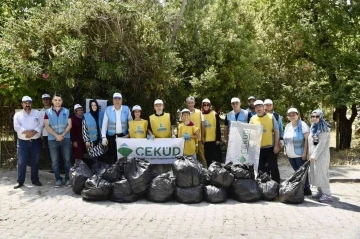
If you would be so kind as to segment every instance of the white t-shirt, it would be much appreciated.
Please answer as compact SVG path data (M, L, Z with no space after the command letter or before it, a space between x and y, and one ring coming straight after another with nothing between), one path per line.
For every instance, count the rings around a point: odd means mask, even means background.
M297 158L303 156L301 155L297 155L295 152L294 148L293 139L294 133L297 127L298 126L293 127L291 123L289 123L289 126L285 127L284 136L284 140L286 149L286 153L289 158ZM302 122L302 134L309 133L309 128L307 124L303 121Z

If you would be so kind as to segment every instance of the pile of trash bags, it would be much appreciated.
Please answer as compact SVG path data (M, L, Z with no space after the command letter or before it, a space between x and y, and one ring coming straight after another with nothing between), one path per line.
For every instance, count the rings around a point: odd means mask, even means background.
M80 160L70 169L70 179L74 193L82 195L83 199L92 201L107 200L124 203L129 202L134 202L145 196L151 202L167 202L174 199L181 203L191 204L206 201L212 203L221 203L226 201L229 196L238 201L243 202L253 202L261 199L269 201L279 196L282 203L300 203L304 201L304 185L309 165L308 161L288 179L280 185L276 182L266 173L259 172L255 179L254 165L248 163L242 164L234 164L232 163L224 164L217 162L212 163L207 170L195 159L188 156L178 156L176 161L173 164L171 170L155 177L151 171L150 164L147 160L139 158L128 157L120 158L116 163L111 165L98 161L90 169L87 164Z

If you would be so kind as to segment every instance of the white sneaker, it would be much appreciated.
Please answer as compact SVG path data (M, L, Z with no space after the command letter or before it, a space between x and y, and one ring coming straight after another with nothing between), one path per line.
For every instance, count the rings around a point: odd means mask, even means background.
M324 194L319 198L319 202L333 202L332 197L329 195Z

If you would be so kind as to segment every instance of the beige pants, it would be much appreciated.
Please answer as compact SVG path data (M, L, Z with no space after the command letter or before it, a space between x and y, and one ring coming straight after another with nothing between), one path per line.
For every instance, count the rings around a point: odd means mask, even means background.
M205 158L204 147L203 143L200 141L198 141L197 154L197 160L203 164L204 168L208 168L208 166Z

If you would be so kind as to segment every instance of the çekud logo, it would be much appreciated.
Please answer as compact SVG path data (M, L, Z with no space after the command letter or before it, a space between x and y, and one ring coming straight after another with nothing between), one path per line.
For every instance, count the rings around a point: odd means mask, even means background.
M157 130L158 132L167 131L167 128L164 127L162 123L161 124L160 122L159 127Z
M125 143L124 143L118 148L118 152L123 156L126 157L130 155L133 151L133 150L129 148L129 146Z

